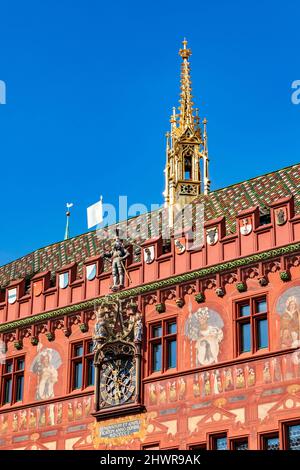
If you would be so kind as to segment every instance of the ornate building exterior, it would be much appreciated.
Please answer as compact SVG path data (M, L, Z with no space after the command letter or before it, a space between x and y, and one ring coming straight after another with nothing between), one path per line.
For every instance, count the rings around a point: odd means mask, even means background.
M205 205L204 244L195 248L190 239L190 227L178 234L174 229L170 241L150 234L148 223L138 218L128 220L129 233L138 231L139 237L116 240L116 227L109 227L106 240L95 231L48 246L0 268L0 326L2 360L0 382L0 449L238 449L300 449L300 164L210 192L206 123L201 123L192 103L189 57L191 53L185 41L180 52L182 60L181 92L179 114L174 110L171 119L171 132L167 136L165 204L168 211L187 202Z

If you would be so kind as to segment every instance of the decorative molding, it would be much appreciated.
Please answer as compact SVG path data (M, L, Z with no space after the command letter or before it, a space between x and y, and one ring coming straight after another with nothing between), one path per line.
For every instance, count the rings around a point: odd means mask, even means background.
M4 333L17 328L22 328L37 323L43 322L64 315L73 314L81 310L91 309L101 304L105 300L114 301L118 299L125 299L139 295L146 294L160 289L195 280L224 272L247 265L256 263L262 261L269 260L295 252L300 251L300 243L295 243L251 255L204 268L179 275L174 276L158 281L151 282L140 286L128 289L109 295L91 299L86 301L60 308L50 311L0 325L0 333Z

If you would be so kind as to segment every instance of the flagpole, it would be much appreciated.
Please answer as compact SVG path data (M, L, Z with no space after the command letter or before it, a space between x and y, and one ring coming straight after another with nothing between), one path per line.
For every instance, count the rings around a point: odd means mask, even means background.
M70 214L71 214L70 209L73 205L73 203L66 203L67 210L66 211L66 226L65 231L64 240L66 240L70 238L69 224Z
M70 212L68 209L66 212L66 218L67 216L66 222L66 226L65 231L64 240L66 240L70 238L69 229L69 222Z

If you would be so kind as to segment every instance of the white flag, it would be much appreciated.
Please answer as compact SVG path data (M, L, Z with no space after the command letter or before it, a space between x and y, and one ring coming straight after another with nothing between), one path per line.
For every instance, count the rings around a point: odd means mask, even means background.
M102 197L101 197L99 202L96 203L92 205L87 208L87 213L88 229L102 223L103 219L103 212Z

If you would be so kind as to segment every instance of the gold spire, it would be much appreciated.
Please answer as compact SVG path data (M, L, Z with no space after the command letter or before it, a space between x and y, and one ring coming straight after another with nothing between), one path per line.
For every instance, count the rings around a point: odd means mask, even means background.
M201 122L198 109L193 108L189 57L191 56L192 52L187 46L187 40L184 38L183 45L179 52L182 59L181 70L181 87L179 113L177 115L174 107L170 120L171 126L170 132L167 136L165 178L165 188L164 195L166 207L172 207L178 203L182 205L190 202L201 193L207 194L209 192L210 182L208 174L208 167L209 163L207 141L206 119Z
M187 41L185 38L182 43L184 47L179 50L179 54L183 60L181 66L181 84L180 105L179 126L183 131L186 127L190 127L193 129L194 125L193 106L191 90L192 91L191 83L190 68L189 58L192 54L191 49L187 49Z

